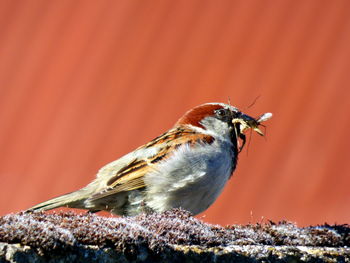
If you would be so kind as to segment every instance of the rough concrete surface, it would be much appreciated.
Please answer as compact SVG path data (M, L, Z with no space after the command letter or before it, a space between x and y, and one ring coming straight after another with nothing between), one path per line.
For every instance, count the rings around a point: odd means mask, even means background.
M51 214L39 213L23 213L6 215L0 218L0 262L234 262L350 262L350 225L327 225L299 228L294 224L286 222L275 223L269 222L258 224L221 226L207 224L193 217L185 211L176 209L160 214L142 215L134 217L108 218L92 214L55 213Z

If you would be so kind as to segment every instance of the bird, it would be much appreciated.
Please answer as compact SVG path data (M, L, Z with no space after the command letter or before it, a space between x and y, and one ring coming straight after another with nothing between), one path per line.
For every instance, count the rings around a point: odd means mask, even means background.
M272 113L265 113L256 119L245 114L235 107L224 103L215 102L202 104L187 111L175 124L171 129L131 152L114 161L110 162L99 170L94 180L86 186L76 191L57 197L36 205L26 211L29 212L44 211L62 207L86 209L92 213L104 210L116 215L133 216L143 213L163 212L175 208L180 208L186 210L195 215L205 211L217 199L236 168L238 157L245 143L245 131L250 128L263 135L259 127L261 122L271 119Z

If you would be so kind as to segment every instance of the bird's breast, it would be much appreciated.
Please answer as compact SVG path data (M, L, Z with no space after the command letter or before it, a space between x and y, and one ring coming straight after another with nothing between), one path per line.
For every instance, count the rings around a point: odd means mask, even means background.
M188 145L184 145L177 150L172 156L163 162L161 162L155 171L145 176L145 181L147 188L147 205L156 211L164 211L173 208L183 208L195 214L197 214L207 209L217 198L223 189L232 172L232 167L234 167L232 152L229 145L202 145L199 147L192 147Z

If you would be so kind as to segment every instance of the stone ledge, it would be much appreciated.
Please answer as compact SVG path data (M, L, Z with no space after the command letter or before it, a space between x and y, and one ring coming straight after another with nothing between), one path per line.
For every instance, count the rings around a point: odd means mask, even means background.
M294 224L288 222L240 225L222 226L207 224L193 217L186 211L176 209L159 214L143 215L135 217L129 217L109 218L91 214L57 213L24 213L12 214L0 217L0 262L121 262L261 262L350 262L350 229L348 225L327 225L299 228Z
M80 246L75 248L62 251L57 251L47 254L29 246L18 244L9 244L0 242L0 262L29 263L38 263L49 262L53 263L84 262L88 263L97 262L107 263L118 262L205 262L267 262L350 262L350 248L331 248L317 247L295 246L248 245L242 246L236 245L225 247L203 248L196 246L187 246L175 245L159 253L154 253L146 248L136 248L134 254L121 252L111 248L99 248L98 246L90 245Z

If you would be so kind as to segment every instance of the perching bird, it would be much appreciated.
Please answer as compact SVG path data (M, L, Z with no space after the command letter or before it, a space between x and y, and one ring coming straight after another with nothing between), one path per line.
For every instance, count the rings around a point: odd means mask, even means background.
M52 199L32 207L28 211L42 211L62 207L78 208L87 209L93 212L104 210L121 215L136 215L142 212L160 212L174 208L181 208L189 211L195 215L204 211L217 199L236 167L238 155L245 142L244 131L250 128L262 134L258 127L262 121L269 119L273 114L265 113L260 118L256 119L244 114L234 107L223 103L208 103L195 107L183 115L170 130L117 160L110 163L100 169L95 179L84 188ZM238 145L242 139L242 146Z

